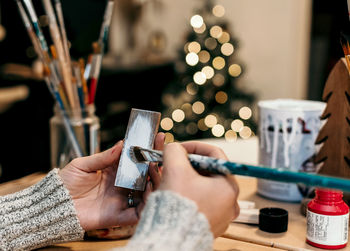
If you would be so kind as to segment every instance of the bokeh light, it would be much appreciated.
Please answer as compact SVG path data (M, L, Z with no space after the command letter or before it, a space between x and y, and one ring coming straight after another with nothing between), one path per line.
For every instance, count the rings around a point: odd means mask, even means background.
M201 48L200 44L197 42L195 41L188 44L188 50L189 52L198 53L200 52Z
M198 127L199 130L204 131L208 130L209 129L205 124L204 119L200 119L197 123Z
M244 126L239 132L240 137L244 139L248 139L252 134L252 132L250 128L246 126Z
M221 44L228 43L230 41L230 37L229 33L224 31L218 39L218 40Z
M250 118L252 115L252 110L248 107L245 106L243 107L239 110L239 115L242 119L246 120Z
M217 124L217 120L216 116L215 116L211 114L210 114L206 116L204 120L204 122L206 126L211 128L212 127L216 125Z
M199 85L203 85L206 81L206 75L202 72L198 71L200 72L196 72L193 77L194 82Z
M172 134L168 132L166 132L165 135L165 143L164 141L165 144L174 142L174 138L173 134Z
M225 13L225 8L221 5L215 5L212 10L213 15L217 17L223 17Z
M203 50L201 51L200 51L198 55L199 57L199 61L202 63L207 63L210 59L210 55L208 51L204 50Z
M185 115L184 111L180 109L177 109L173 111L172 115L172 119L177 122L180 122L184 120L185 116Z
M224 135L225 131L224 127L222 125L218 124L216 124L211 130L213 135L216 137L220 137Z
M204 67L203 67L201 71L205 74L207 79L211 79L214 75L214 69L210 66L206 66Z
M209 37L211 38L207 38L204 42L204 43L207 49L208 48L209 50L213 50L215 49L217 45L217 41L213 38Z
M211 27L210 31L210 35L214 38L218 38L222 35L222 31L223 32L221 27L216 25L212 27Z
M192 105L192 109L194 113L199 114L203 113L205 109L205 107L203 103L199 101L197 101Z
M234 77L238 77L241 73L242 71L241 67L237 64L232 64L229 68L229 74Z
M168 131L172 129L173 127L173 120L170 118L166 117L162 119L160 125L162 129Z
M199 58L197 54L193 52L191 52L187 54L186 57L186 63L191 66L193 66L197 64L199 60Z
M228 94L227 96L226 92L222 91L218 91L220 92L217 92L215 96L215 101L216 99L217 103L222 104L226 103L228 99Z
M234 48L232 44L228 43L224 43L221 47L221 50L222 54L226 55L224 56L229 56L234 52Z
M222 70L220 69L224 68L225 64L225 62L224 58L220 57L222 56L218 56L214 58L212 63L214 68L218 70Z
M220 73L216 73L214 76L212 81L215 86L220 87L224 85L225 81L225 77Z
M236 132L232 130L228 130L227 132L226 130L225 137L226 141L231 142L233 142L237 140L237 134Z
M193 17L192 15L190 22L192 27L195 28L200 28L203 24L204 23L203 18L199 15L194 15Z
M238 132L243 128L244 124L240 119L236 119L232 121L231 126L231 127L233 131Z

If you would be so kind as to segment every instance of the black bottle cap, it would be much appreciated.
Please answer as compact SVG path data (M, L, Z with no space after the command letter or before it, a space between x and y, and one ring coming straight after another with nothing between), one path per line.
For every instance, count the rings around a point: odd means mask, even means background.
M285 210L281 208L261 208L259 212L259 229L266 232L275 233L279 233L287 231L288 225L288 211Z

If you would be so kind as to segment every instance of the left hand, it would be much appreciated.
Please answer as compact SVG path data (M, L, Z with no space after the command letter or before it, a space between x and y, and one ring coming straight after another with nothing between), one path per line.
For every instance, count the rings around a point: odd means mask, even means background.
M59 173L65 186L69 191L74 203L80 223L84 230L89 230L105 228L113 226L123 226L136 224L143 208L147 197L153 188L159 186L160 178L155 165L150 166L149 173L152 183L147 181L146 190L141 196L138 204L135 198L136 207L128 207L128 192L126 189L115 187L114 184L117 169L123 145L123 141L119 141L115 146L103 152L86 157L78 158L73 160L64 168ZM155 149L162 150L165 137L163 133L158 133L155 140Z

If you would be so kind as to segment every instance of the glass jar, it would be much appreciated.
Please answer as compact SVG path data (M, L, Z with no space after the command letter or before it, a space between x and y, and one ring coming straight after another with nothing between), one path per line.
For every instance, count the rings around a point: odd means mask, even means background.
M54 114L50 121L50 135L51 157L51 168L62 168L70 162L73 158L91 155L100 151L100 123L98 118L95 114L95 107L92 105L87 106L84 110L71 110L63 112L62 111L57 104L54 107Z
M343 248L347 245L348 239L349 209L348 205L343 200L343 193L340 191L316 188L316 197L308 204L307 213L307 235L306 242L311 245L319 248L328 249L338 249Z

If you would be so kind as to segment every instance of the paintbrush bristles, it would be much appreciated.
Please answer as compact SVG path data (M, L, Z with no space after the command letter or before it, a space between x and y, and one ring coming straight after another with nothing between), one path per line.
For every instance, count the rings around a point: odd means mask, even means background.
M344 56L346 60L347 64L347 67L350 75L350 48L348 36L344 33L341 33L340 40L341 45L343 50Z

